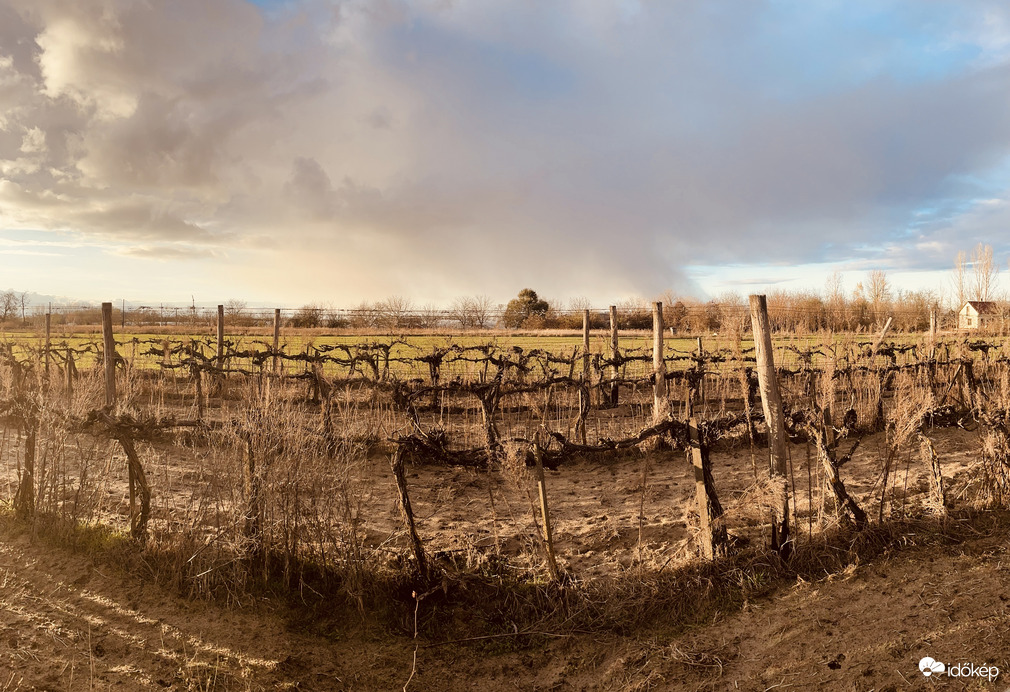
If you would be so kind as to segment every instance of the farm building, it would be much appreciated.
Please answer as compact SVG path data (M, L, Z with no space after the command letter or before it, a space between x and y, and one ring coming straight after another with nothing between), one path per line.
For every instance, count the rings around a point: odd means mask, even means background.
M995 302L987 301L967 301L960 310L958 316L958 329L977 329L986 327L994 320L998 317L998 309Z

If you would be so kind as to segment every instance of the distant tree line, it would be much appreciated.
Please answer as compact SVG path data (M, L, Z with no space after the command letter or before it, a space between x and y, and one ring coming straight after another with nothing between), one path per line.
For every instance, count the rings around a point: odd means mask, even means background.
M949 286L911 292L894 288L883 270L871 270L849 291L838 271L828 277L823 290L778 290L767 293L769 316L774 329L787 332L866 331L878 330L890 316L895 331L922 331L929 328L931 313L937 315L940 329L956 327L956 313L967 300L995 302L997 319L992 322L1000 332L1010 331L1010 303L999 289L1000 272L991 246L979 244L969 253L957 252ZM589 310L590 328L599 329L610 326L606 306L594 305L586 298L575 298L563 303L546 298L528 286L503 305L482 294L457 298L446 308L430 304L416 306L410 298L395 295L376 302L363 302L350 309L312 303L282 313L285 326L301 328L399 330L422 329L516 329L533 330L582 328L584 311ZM717 332L744 333L750 326L747 299L733 292L705 301L667 291L652 300L641 298L623 300L617 304L619 325L623 329L651 329L653 303L663 302L665 326L675 333L700 334ZM202 325L216 321L216 309L198 308L194 303L185 307L132 306L123 311L114 306L114 321L138 325ZM28 293L9 290L0 293L0 324L23 324L41 313L40 306L30 306ZM228 324L240 327L272 325L274 310L248 307L245 301L231 299L223 305ZM54 311L53 324L97 324L101 320L98 306L61 306Z

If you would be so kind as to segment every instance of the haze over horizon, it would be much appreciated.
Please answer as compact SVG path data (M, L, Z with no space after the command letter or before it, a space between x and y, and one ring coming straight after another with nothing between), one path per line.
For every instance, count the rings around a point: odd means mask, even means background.
M504 303L526 285L555 300L583 296L598 305L669 290L701 297L799 287L821 290L828 273L842 271L848 291L870 270L883 269L896 287L944 289L956 252L988 242L1005 273L1010 247L1010 7L995 1L798 2L786 1L679 3L467 0L212 0L0 0L0 287L80 299L212 303L238 297L254 304L332 303L347 307L400 294L422 305L480 293Z

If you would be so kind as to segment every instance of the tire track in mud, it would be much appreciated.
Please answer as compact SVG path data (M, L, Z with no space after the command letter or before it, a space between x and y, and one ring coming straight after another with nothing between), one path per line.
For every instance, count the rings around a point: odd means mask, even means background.
M306 666L305 651L326 645L315 640L309 647L271 618L173 598L158 587L104 574L81 557L50 553L22 538L9 542L0 539L0 690L192 689L241 690L296 688L313 689L303 677L329 681L324 690L342 686L331 666Z

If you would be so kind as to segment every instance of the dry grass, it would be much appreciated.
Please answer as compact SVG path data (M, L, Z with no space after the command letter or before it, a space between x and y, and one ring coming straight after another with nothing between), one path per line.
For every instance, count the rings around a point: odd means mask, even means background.
M861 421L874 421L882 409L887 432L876 489L880 499L878 522L858 534L836 527L799 542L788 564L756 544L714 562L640 564L607 578L552 584L543 565L538 503L527 462L528 443L542 424L571 436L578 397L573 389L518 394L506 399L495 417L502 441L499 475L523 505L506 508L488 476L486 511L493 516L494 551L476 547L474 538L437 559L442 588L419 604L409 595L418 588L402 555L407 542L399 531L377 545L368 540L374 519L364 512L373 491L368 455L389 447L389 439L412 428L384 389L355 386L329 392L328 407L311 402L307 381L251 375L216 383L208 378L203 424L142 440L139 449L155 492L149 540L142 547L126 539L129 523L124 458L116 443L79 423L103 403L102 374L96 369L82 372L69 392L60 376L46 384L37 363L25 375L9 364L0 367L0 395L24 409L8 420L0 444L4 500L12 507L26 476L27 420L37 427L32 486L34 505L26 524L32 532L89 550L101 550L190 596L244 603L263 593L281 594L318 618L324 608L406 629L413 608L420 608L419 628L429 637L473 636L602 630L620 632L645 625L682 627L734 608L795 578L820 579L901 545L955 540L1003 515L954 513L954 519L918 517L897 472L938 397L925 378L906 372L895 374L893 386L882 388L879 374L864 370L844 379L835 377L856 345L823 336L820 349L829 353L819 380L792 382L792 405L801 409L814 400L837 411L854 405ZM128 369L121 379L119 413L142 421L153 412L193 419L198 413L193 382L185 377ZM989 431L971 481L975 504L1001 508L1010 498L1010 440L1003 429ZM486 443L479 407L472 396L443 396L419 415L425 428L442 427L453 445L474 448ZM590 441L616 436L651 420L649 388L624 391L623 409L593 409L587 425ZM761 529L769 506L780 506L789 487L759 481L727 504L727 519ZM725 371L706 380L710 410L729 411L740 405L741 370ZM967 399L994 407L1010 398L1007 368L989 362L991 394ZM526 527L519 549L506 556L499 535L499 515L516 511L512 522ZM686 666L716 665L687 651L666 653ZM825 489L809 487L807 501L811 513ZM445 488L439 502L451 502L453 488ZM475 364L466 377L485 376ZM648 474L636 491L645 497Z

